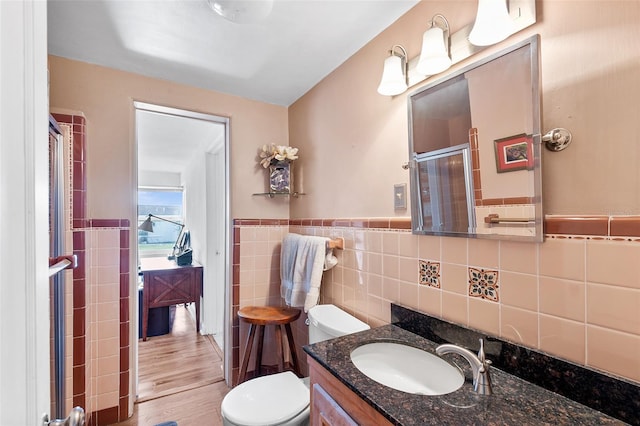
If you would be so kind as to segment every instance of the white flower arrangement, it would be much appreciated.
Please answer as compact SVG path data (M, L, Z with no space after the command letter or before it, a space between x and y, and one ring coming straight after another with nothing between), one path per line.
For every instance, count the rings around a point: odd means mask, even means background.
M263 145L260 155L261 160L260 163L265 169L274 163L280 161L285 161L290 162L294 160L298 159L298 148L294 148L289 146L283 146L272 144L268 145Z

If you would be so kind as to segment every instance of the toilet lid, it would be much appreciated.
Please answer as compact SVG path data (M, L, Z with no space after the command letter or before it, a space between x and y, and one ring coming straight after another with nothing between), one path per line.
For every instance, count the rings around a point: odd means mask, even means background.
M329 304L317 305L308 310L308 318L313 325L326 333L336 337L358 332L370 329L370 326L351 315L334 305Z
M291 372L285 372L261 377L244 382L233 389L224 397L221 407L223 416L234 423L250 426L272 425L282 423L296 416L308 407L310 399L310 391L297 376Z

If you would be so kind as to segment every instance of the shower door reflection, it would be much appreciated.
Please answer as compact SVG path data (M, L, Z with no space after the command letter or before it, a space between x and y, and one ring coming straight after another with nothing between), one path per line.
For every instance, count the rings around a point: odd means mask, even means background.
M427 230L438 233L472 233L475 229L474 200L469 143L417 155L415 159L417 167L414 177L420 196L420 204L412 207L418 210L419 225L420 229Z

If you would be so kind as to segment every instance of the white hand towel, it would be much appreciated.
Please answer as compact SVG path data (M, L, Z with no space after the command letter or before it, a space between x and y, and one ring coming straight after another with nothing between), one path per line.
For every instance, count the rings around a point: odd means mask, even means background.
M304 307L304 311L306 312L318 303L321 285L326 258L326 247L329 239L325 237L306 236L303 243L299 248L300 261L296 261L296 277L301 276L305 293L303 300L298 300Z
M327 243L329 239L325 237L307 236L291 233L286 235L283 241L281 251L281 295L289 307L304 307L305 313L318 303L323 272L334 267L337 263L337 259L333 254L332 250L327 250Z
M284 237L281 249L280 269L281 285L281 295L287 305L291 306L291 300L294 284L294 270L299 243L302 239L302 235L290 233Z

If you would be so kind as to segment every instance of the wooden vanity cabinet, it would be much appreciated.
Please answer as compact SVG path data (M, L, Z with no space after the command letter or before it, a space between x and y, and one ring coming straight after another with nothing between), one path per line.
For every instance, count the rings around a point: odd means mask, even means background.
M372 407L366 403L352 391L312 358L307 356L309 368L311 395L311 426L325 426L390 425L392 424Z

